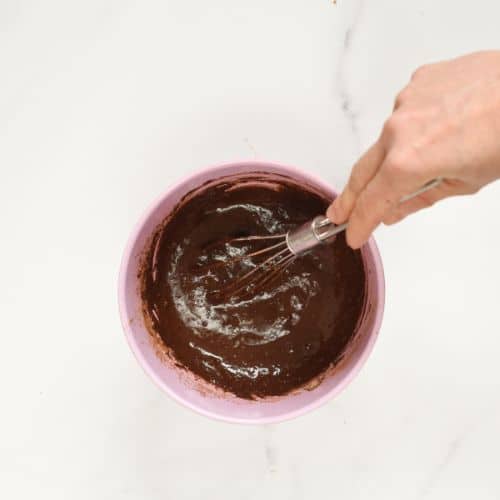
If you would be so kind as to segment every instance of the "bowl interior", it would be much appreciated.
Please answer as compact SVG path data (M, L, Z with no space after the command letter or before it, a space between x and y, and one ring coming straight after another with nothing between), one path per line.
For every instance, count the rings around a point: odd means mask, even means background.
M147 212L134 231L124 255L120 276L119 295L121 317L128 341L139 362L145 370L162 389L183 404L207 416L233 422L252 423L268 423L294 417L318 406L341 391L358 371L371 350L377 336L381 321L384 298L384 288L382 266L375 243L372 239L362 250L367 280L367 298L363 314L360 320L355 340L351 342L341 362L327 374L321 383L314 389L299 391L295 394L258 401L246 401L205 387L189 373L176 367L163 357L158 355L158 348L145 326L140 296L138 274L143 254L156 228L187 193L207 182L230 175L248 174L254 172L284 175L317 189L332 197L336 194L329 186L305 173L292 168L268 163L246 162L205 169L173 187Z

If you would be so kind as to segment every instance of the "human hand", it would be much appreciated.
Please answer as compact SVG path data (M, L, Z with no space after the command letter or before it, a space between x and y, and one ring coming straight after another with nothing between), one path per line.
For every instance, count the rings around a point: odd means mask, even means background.
M336 225L349 221L346 232L347 242L353 248L358 248L366 242L372 232L380 223L391 224L398 222L408 215L447 197L475 193L482 187L500 177L500 50L472 54L452 60L423 66L414 73L409 84L397 96L393 113L386 122L379 139L355 164L347 185L341 194L328 209L327 215ZM438 186L403 203L399 203L400 199L436 178L444 178Z

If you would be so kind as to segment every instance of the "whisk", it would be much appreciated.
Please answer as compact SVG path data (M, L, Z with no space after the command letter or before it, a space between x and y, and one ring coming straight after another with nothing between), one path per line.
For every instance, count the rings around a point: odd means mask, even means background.
M258 291L275 280L299 257L321 244L333 242L336 236L347 228L348 222L337 226L324 216L320 215L298 227L291 230L286 233L277 235L240 237L231 239L228 243L270 243L266 247L234 258L227 261L223 264L228 266L242 260L257 257L263 260L249 271L228 282L222 289L216 291L217 295L222 297L247 295ZM442 179L438 178L427 183L416 191L402 198L399 203L403 203L435 187L441 183Z

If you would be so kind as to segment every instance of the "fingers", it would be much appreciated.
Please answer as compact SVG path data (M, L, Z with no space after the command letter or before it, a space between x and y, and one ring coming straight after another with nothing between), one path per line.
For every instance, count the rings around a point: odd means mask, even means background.
M346 237L348 245L354 249L360 248L368 239L376 227L381 223L384 218L397 204L401 197L390 180L383 167L363 191L356 201L354 208L351 214L346 232Z
M376 174L385 157L385 151L381 141L378 141L370 147L354 166L347 185L341 195L337 197L327 210L327 217L333 222L337 224L345 222L349 217L353 209L360 194Z
M394 148L385 158L377 173L358 197L350 217L346 233L347 243L354 249L360 248L367 240L376 227L394 211L404 196L416 191L424 185L430 179L435 177L435 168L429 165L423 166L412 150L396 149Z

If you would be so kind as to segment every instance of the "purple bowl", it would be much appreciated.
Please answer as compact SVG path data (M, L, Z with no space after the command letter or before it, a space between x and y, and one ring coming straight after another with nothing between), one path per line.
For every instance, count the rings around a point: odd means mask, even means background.
M180 403L208 417L234 423L261 424L277 422L296 417L318 407L342 391L357 374L372 350L380 328L384 306L384 280L383 269L379 253L373 238L361 249L367 278L366 303L353 340L347 348L341 361L327 371L315 388L300 389L288 395L253 401L242 399L216 388L187 371L177 367L169 357L162 354L162 346L148 331L145 325L139 289L138 273L144 253L156 228L187 193L209 181L228 176L262 173L286 176L320 191L333 198L335 194L334 190L324 182L301 170L273 163L248 161L221 165L201 170L168 189L163 196L147 210L131 234L122 259L118 291L121 320L129 344L139 363L160 388Z

